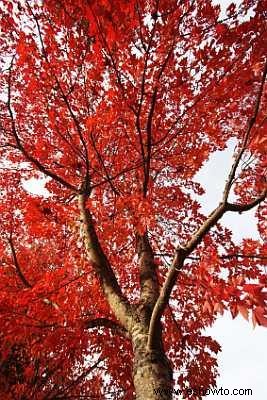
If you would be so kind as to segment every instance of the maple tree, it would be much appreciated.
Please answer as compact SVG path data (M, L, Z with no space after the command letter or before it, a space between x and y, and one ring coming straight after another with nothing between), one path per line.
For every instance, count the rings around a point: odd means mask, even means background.
M266 257L265 203L266 191L266 103L267 43L264 1L246 0L238 7L231 4L222 18L219 6L209 1L182 0L118 1L111 0L17 1L1 0L1 98L1 165L1 186L0 207L2 215L0 241L1 271L0 290L0 399L47 399L102 398L171 399L171 389L159 394L153 389L179 387L187 398L187 387L207 388L216 384L218 343L204 333L204 329L228 309L234 317L239 313L256 324L267 326L265 261ZM230 138L236 139L236 150L220 202L209 216L202 215L197 198L205 191L193 178L214 151L225 149ZM230 228L219 223L225 213L245 213L255 208L261 240L244 239L241 244L233 241ZM45 177L48 196L34 195L25 190L24 181ZM199 399L196 393L189 398Z

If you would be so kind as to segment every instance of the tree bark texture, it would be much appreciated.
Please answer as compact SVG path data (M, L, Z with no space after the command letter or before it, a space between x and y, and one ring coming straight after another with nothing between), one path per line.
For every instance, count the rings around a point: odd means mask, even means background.
M172 400L172 395L171 391L172 387L172 369L169 361L165 355L163 348L160 345L158 349L148 350L147 343L148 330L139 326L133 327L132 338L132 342L134 354L133 371L133 378L136 394L136 400ZM158 389L164 389L160 394Z
M134 305L130 304L121 291L115 275L111 266L102 248L98 238L90 211L86 207L86 195L80 195L79 202L81 216L81 220L83 224L83 236L88 257L99 279L101 287L110 306L121 327L127 332L128 336L131 341L134 355L132 375L136 393L136 400L169 400L173 397L171 396L172 380L172 368L165 354L162 341L162 328L160 320L158 323L152 346L148 348L148 341L149 329L152 312L159 295L159 287L153 253L147 235L137 236L137 251L139 263L140 275L140 298L138 304ZM166 393L157 393L158 388L164 389Z

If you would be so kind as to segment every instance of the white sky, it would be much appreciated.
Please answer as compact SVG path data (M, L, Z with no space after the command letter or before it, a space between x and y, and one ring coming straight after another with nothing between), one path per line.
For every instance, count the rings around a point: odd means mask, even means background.
M46 182L49 180L49 179L45 177L40 179L39 179L32 177L31 179L22 181L22 184L25 190L29 192L34 195L37 195L47 197L49 196L49 192L45 187Z

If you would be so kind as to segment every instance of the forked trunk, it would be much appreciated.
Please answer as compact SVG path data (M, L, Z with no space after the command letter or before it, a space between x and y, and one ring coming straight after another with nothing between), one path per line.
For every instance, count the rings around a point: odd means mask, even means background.
M172 400L172 395L171 391L172 387L172 370L169 362L164 353L163 349L154 350L149 352L147 349L147 333L138 332L132 336L134 355L133 374L133 378L136 394L136 400Z

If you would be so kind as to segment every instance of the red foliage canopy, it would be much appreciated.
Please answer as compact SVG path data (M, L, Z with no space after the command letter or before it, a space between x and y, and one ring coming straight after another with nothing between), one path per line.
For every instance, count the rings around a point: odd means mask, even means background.
M210 1L168 0L135 1L121 0L7 1L0 2L1 18L0 147L1 155L1 187L0 206L2 217L0 236L0 334L1 352L0 385L1 399L67 399L90 394L103 398L107 392L119 399L132 398L134 389L130 372L135 351L132 326L142 320L149 352L158 348L162 329L164 350L179 377L176 383L183 391L188 387L208 387L215 384L217 343L202 333L225 310L230 310L234 318L239 313L256 324L267 326L266 305L266 275L263 267L266 260L266 233L264 225L266 188L266 116L267 94L265 85L267 44L265 1L245 0L238 9L233 3L228 8L225 16L220 16L220 7ZM213 151L225 149L230 138L237 140L236 151L220 203L208 217L202 214L197 199L205 190L193 179ZM249 239L237 244L232 241L231 230L218 223L226 212L244 212L256 206L262 242ZM34 195L25 190L25 181L45 176L48 196Z

